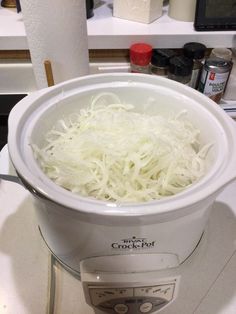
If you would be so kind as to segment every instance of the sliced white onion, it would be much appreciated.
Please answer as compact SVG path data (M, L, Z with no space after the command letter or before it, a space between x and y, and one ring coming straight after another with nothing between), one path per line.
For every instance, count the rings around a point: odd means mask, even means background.
M143 202L158 199L178 193L186 188L203 176L206 171L206 158L210 145L200 146L199 141L199 132L186 117L186 113L179 112L175 117L166 118L160 115L151 115L138 113L133 111L133 106L129 104L122 104L117 95L110 93L98 94L93 100L89 108L81 110L79 114L73 114L65 120L60 120L55 127L44 137L47 144L41 148L33 146L34 151L42 169L49 178L59 185L73 192L85 196L92 197L102 200L107 200L121 202Z

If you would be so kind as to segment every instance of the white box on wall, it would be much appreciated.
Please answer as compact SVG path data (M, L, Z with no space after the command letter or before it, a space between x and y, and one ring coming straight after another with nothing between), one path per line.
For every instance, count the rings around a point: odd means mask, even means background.
M114 0L113 3L113 16L116 17L124 19L148 24L158 18L162 15L163 1L164 0Z

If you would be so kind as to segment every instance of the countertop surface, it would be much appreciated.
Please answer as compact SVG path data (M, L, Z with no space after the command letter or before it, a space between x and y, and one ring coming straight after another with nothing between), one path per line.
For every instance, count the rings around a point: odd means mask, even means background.
M195 31L192 22L185 22L174 20L168 16L168 5L163 6L163 15L150 24L145 24L117 18L112 16L112 0L97 1L94 11L94 16L87 20L89 49L128 49L133 42L143 41L151 44L155 47L166 48L182 48L184 44L189 41L196 41L201 42L210 48L215 47L231 47L235 46L236 38L236 31L227 31L199 32ZM22 15L21 13L17 14L15 9L11 9L0 7L0 50L11 50L28 49L27 40Z

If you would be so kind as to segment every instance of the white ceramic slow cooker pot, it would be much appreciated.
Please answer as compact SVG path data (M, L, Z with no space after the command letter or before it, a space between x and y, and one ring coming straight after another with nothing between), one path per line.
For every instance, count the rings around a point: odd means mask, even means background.
M99 263L94 263L105 271L109 271L109 267L116 271L123 269L134 271L148 271L176 267L188 257L197 245L206 226L212 205L218 193L230 182L236 178L236 128L232 119L216 104L210 99L191 88L171 80L159 77L139 74L120 73L88 76L68 81L49 88L38 91L28 96L18 103L10 113L8 142L10 157L18 175L27 189L32 193L38 217L39 225L44 239L55 256L74 271L79 272L81 261L94 259ZM32 151L31 144L43 145L45 133L54 125L59 118L86 106L90 102L91 96L102 92L111 92L117 94L121 100L135 105L135 110L152 114L159 113L178 112L182 110L187 110L189 119L201 131L200 142L205 143L214 143L208 155L208 171L203 178L181 193L164 199L150 202L121 205L115 203L101 201L76 195L55 184L42 172L35 159ZM144 107L148 100L151 105Z

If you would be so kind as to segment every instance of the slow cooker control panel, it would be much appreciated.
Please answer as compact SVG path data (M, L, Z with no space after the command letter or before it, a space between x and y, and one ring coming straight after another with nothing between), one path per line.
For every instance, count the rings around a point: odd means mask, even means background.
M89 292L90 298L92 305L105 313L116 314L128 314L155 313L174 299L176 288L176 281L166 284L161 284L153 286L127 287L122 288L122 287L117 288L107 287L89 287Z

